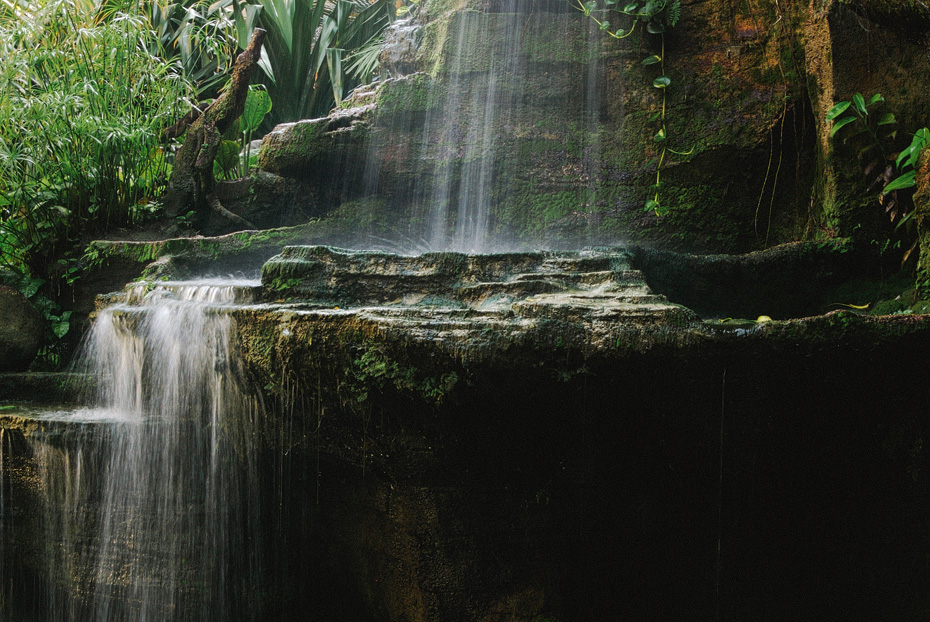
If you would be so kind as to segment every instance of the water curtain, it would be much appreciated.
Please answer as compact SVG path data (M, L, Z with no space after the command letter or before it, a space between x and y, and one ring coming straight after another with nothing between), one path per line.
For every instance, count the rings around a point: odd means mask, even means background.
M64 435L33 435L33 449L45 497L48 577L47 602L41 613L48 620L142 621L248 619L260 570L255 435L257 406L247 394L232 338L233 321L225 309L248 296L249 288L227 283L167 283L156 286L138 285L129 290L124 301L101 310L87 342L86 361L98 383L92 406L71 415Z

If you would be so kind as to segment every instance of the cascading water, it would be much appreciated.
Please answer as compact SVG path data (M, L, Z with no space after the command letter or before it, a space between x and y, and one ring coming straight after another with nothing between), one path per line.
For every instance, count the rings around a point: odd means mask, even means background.
M87 343L86 358L98 383L93 406L76 412L47 414L45 430L29 436L45 513L43 526L46 588L39 586L30 619L56 621L249 620L260 571L255 437L257 406L247 394L232 339L233 320L225 310L231 304L248 300L251 283L201 282L134 286L124 302L104 308L98 315Z
M447 17L449 32L437 60L416 64L425 95L416 102L424 109L381 118L383 139L371 142L366 166L366 195L386 198L396 206L396 217L406 212L410 224L405 231L388 231L387 236L399 234L417 250L450 250L474 254L552 245L555 240L544 240L546 224L577 212L580 229L595 227L591 200L600 174L600 139L605 69L600 57L604 36L575 10L562 3L529 2L525 0L499 0L480 10L456 10ZM415 26L405 22L382 53L386 74L395 78L414 67L412 47L417 40ZM594 230L577 234L578 239L595 239ZM540 195L538 205L525 204ZM431 23L442 20L430 14ZM514 222L528 216L529 222Z

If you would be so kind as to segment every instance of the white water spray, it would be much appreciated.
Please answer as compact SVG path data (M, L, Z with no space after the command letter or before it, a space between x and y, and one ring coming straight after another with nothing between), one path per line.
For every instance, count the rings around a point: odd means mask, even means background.
M105 308L98 315L88 341L86 358L98 383L94 406L68 415L67 438L34 436L34 452L48 509L46 517L48 586L43 619L109 622L192 620L250 620L249 606L259 573L257 476L254 450L256 406L247 395L232 337L233 323L227 306L249 300L249 284L202 282L140 285L128 291L125 302Z

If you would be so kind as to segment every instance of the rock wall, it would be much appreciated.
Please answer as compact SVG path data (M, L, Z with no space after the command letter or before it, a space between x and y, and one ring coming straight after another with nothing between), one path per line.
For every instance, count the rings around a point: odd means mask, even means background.
M898 134L890 150L902 148L930 116L924 88L930 75L924 6L904 0L869 3L832 1L760 3L734 1L683 2L681 21L665 36L667 146L661 173L660 201L670 210L662 219L642 207L653 196L661 145L654 140L663 93L651 85L658 70L639 61L660 51L658 37L638 33L619 41L606 36L576 8L558 3L434 2L425 3L415 23L405 24L400 49L385 51L387 80L356 97L329 119L310 122L310 134L301 125L278 128L262 147L261 166L269 172L315 183L323 202L345 233L334 242L367 247L380 240L401 248L447 248L464 218L458 206L476 197L488 203L490 236L499 247L571 247L588 243L647 242L692 252L744 252L791 240L851 235L868 243L893 237L892 228L862 176L855 148L831 137L825 114L837 100L881 92L897 120Z
M847 310L792 321L705 321L650 289L632 261L653 272L668 290L711 304L686 288L702 288L716 271L739 309L756 312L758 300L728 290L745 273L778 286L780 265L818 284L797 289L799 309L837 277L845 247L807 243L746 256L697 258L643 249L468 255L446 252L411 257L373 251L347 252L325 247L290 247L265 265L259 303L232 308L242 368L264 407L242 414L255 424L248 462L260 477L256 543L236 558L263 569L256 590L243 595L231 575L232 597L248 600L238 619L279 620L304 610L316 620L405 621L578 621L622 619L918 619L930 604L930 553L924 536L930 523L928 388L921 363L930 342L926 315L871 317ZM64 605L88 586L80 569L57 575L48 567L62 503L43 489L42 464L78 464L66 441L74 423L29 420L5 408L0 420L0 538L4 599L0 619L53 619L48 603ZM108 248L114 267L163 252L169 269L196 268L212 256L254 258L271 239L230 236L224 241L193 240ZM40 457L29 435L46 437L51 453Z
M286 492L296 503L314 497L301 533L317 562L308 580L318 598L337 592L372 620L565 620L722 618L747 619L829 618L863 620L913 617L926 608L930 553L920 542L928 521L924 413L930 398L917 363L930 337L923 317L870 318L847 312L787 322L700 325L685 309L669 307L633 280L626 253L596 257L533 254L468 258L451 253L410 257L294 248L266 265L263 281L269 305L236 311L243 358L256 383L280 398L288 460L307 461L301 487Z
M860 151L864 144L850 139L848 130L831 138L832 124L824 121L826 113L837 101L850 100L857 91L867 98L880 92L886 100L878 112L892 112L897 119L895 138L883 142L889 158L909 144L913 133L930 122L930 99L920 85L930 80L930 10L918 3L892 0L885 2L812 2L805 18L803 31L809 92L817 125L817 182L813 199L821 206L815 215L817 226L826 233L855 234L865 241L888 239L891 227L874 190L868 190L874 176L867 178L862 169L868 162Z
M852 620L908 619L926 610L930 553L921 542L928 520L924 416L930 398L917 363L930 337L923 317L870 318L847 312L776 323L698 324L685 310L643 313L635 301L598 305L601 279L630 284L622 256L604 266L570 257L429 255L413 259L374 253L347 255L325 249L294 249L265 266L266 295L279 303L237 311L242 355L256 382L280 398L289 460L308 461L301 489L286 492L296 501L314 496L303 535L318 564L309 580L318 595L338 593L372 620L563 620L724 618L743 619L835 618ZM545 291L533 291L529 276L548 281ZM554 259L565 263L562 278L551 271ZM566 299L559 279L575 279ZM648 309L658 301L636 290ZM480 284L481 298L465 293Z
M4 319L0 329L0 372L25 372L34 359L40 347L45 341L45 329L42 319L27 298L20 292L4 285L0 285L0 313Z

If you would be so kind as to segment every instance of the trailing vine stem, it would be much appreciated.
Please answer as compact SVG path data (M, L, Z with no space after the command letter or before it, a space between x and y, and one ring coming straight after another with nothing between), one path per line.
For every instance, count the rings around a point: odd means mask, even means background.
M647 201L644 207L644 211L653 211L658 216L664 216L668 211L668 207L661 204L659 194L661 187L661 172L667 150L667 146L665 140L667 136L666 123L665 125L667 93L666 88L662 88L662 95L661 114L660 118L661 128L654 139L661 143L661 151L656 168L656 182L654 186L655 193L653 199ZM660 48L660 72L662 76L666 76L665 69L665 46L664 31L659 34L661 39Z
M640 2L631 2L622 8L617 7L620 0L603 0L608 9L598 9L597 0L576 0L579 9L596 23L601 31L616 39L623 39L631 35L636 29L637 23L642 23L647 32L660 36L660 54L652 54L641 61L643 66L659 64L660 75L653 80L653 87L663 90L660 111L652 116L649 121L659 121L659 129L653 138L655 143L660 143L656 169L656 182L649 188L654 194L644 203L644 211L652 211L659 217L666 215L670 209L660 201L661 182L661 171L668 151L680 155L691 155L693 148L686 152L680 152L670 148L667 143L668 132L666 123L667 103L667 88L671 83L671 79L666 75L665 54L665 29L676 25L681 16L681 0L647 0L640 7ZM605 12L610 10L633 19L629 29L612 30L609 20L597 18L596 12Z

